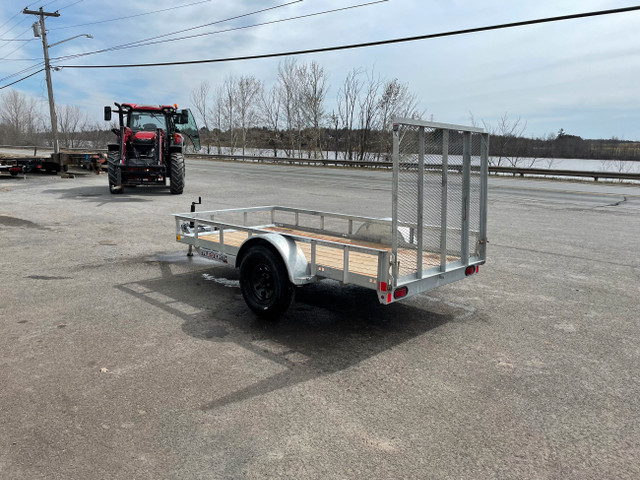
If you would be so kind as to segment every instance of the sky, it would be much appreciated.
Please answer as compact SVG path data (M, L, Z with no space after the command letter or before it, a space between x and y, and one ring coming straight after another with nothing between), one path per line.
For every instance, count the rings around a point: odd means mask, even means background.
M60 17L46 17L49 45L86 33L94 38L80 36L49 48L53 66L63 67L51 73L56 104L78 105L92 120L101 121L103 106L119 102L150 104L177 104L181 108L189 107L191 91L205 80L215 88L229 76L252 75L271 86L283 57L190 65L136 68L71 68L80 65L109 65L213 59L268 54L400 38L594 11L634 6L640 2L613 0L387 0L374 3L370 0L156 0L152 1L44 0L38 2L3 0L0 8L0 88L42 68L43 51L41 39L34 37L31 25L38 17L21 13L27 3L30 10L59 11ZM327 71L330 88L326 98L328 111L334 109L338 90L348 73L355 68L373 71L383 79L399 79L417 96L426 119L464 125L477 124L495 127L504 116L512 122L519 119L526 136L541 137L563 131L586 138L617 138L640 141L640 11L372 47L294 56L298 63L318 62ZM44 71L0 91L1 96L11 88L33 97L48 98ZM63 59L59 57L89 53L153 37L162 40L200 34L208 35ZM254 25L348 7L355 8L258 26Z

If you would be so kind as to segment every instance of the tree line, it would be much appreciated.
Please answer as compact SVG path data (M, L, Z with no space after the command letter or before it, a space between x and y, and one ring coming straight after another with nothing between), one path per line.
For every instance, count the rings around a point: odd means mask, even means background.
M512 119L505 113L495 124L491 125L483 121L483 128L491 134L489 151L492 164L500 166L531 167L537 159L588 159L611 160L629 160L640 161L640 142L622 140L615 137L610 139L584 139L579 136L566 133L562 127L556 134L551 133L544 137L531 138L523 135L527 125L519 118Z
M48 107L43 99L36 99L18 91L10 89L0 97L0 144L6 145L52 147L53 143L51 132ZM64 148L77 148L90 147L95 148L106 145L113 135L101 122L91 121L88 115L77 106L67 105L56 105L60 146Z
M268 149L275 156L318 158L330 157L357 160L373 157L379 158L389 153L390 141L388 133L392 116L422 118L417 96L411 92L408 85L396 79L383 79L372 70L354 69L349 72L337 91L333 110L327 108L328 76L324 67L314 61L301 64L292 59L279 64L276 79L270 87L253 75L230 76L214 87L208 82L201 82L191 93L191 103L201 127L201 140L208 153L246 153L248 148Z
M372 69L353 68L338 85L334 99L327 98L330 87L326 69L317 62L302 63L289 59L279 64L276 76L269 84L253 75L228 76L216 85L202 80L190 93L191 108L199 124L204 153L239 154L269 151L274 156L360 160L387 160L391 151L391 120L393 116L418 119L425 117L417 96L408 85L395 78L384 78ZM640 142L623 141L618 138L590 140L561 131L542 138L525 137L526 123L505 114L493 125L482 122L485 129L491 134L490 155L493 163L499 165L524 166L539 158L587 158L629 160L640 160ZM16 145L51 146L49 115L43 100L35 99L15 90L9 90L0 97L0 144ZM92 121L78 106L56 105L60 148L102 148L113 139L112 124L105 128L104 122ZM476 124L472 115L471 124Z

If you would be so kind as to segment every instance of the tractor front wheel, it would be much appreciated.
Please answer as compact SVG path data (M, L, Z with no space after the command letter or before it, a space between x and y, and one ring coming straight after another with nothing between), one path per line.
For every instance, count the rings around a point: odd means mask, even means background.
M123 193L123 188L121 182L121 170L118 164L118 156L117 151L113 153L109 153L107 161L108 161L108 175L109 187L110 193L115 194L119 194Z
M185 179L185 165L184 158L183 154L179 153L173 153L170 157L170 192L173 194L182 194L184 189Z

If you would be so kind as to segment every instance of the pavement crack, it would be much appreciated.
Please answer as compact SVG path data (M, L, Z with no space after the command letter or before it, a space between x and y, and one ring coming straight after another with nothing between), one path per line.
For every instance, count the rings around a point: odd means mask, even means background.
M602 207L610 207L619 206L624 203L628 201L628 200L627 196L623 196L623 199L617 202L610 204L603 205Z

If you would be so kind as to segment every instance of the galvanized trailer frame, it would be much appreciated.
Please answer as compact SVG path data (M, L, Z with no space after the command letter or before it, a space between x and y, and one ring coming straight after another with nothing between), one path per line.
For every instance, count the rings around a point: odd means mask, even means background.
M239 267L247 253L260 244L275 252L285 265L289 283L298 286L324 279L331 279L376 290L379 303L388 304L461 279L476 272L486 259L487 182L488 176L488 135L482 129L408 119L394 119L393 135L392 218L383 219L278 206L268 206L175 214L176 241L189 245L190 254L194 247L201 256Z

